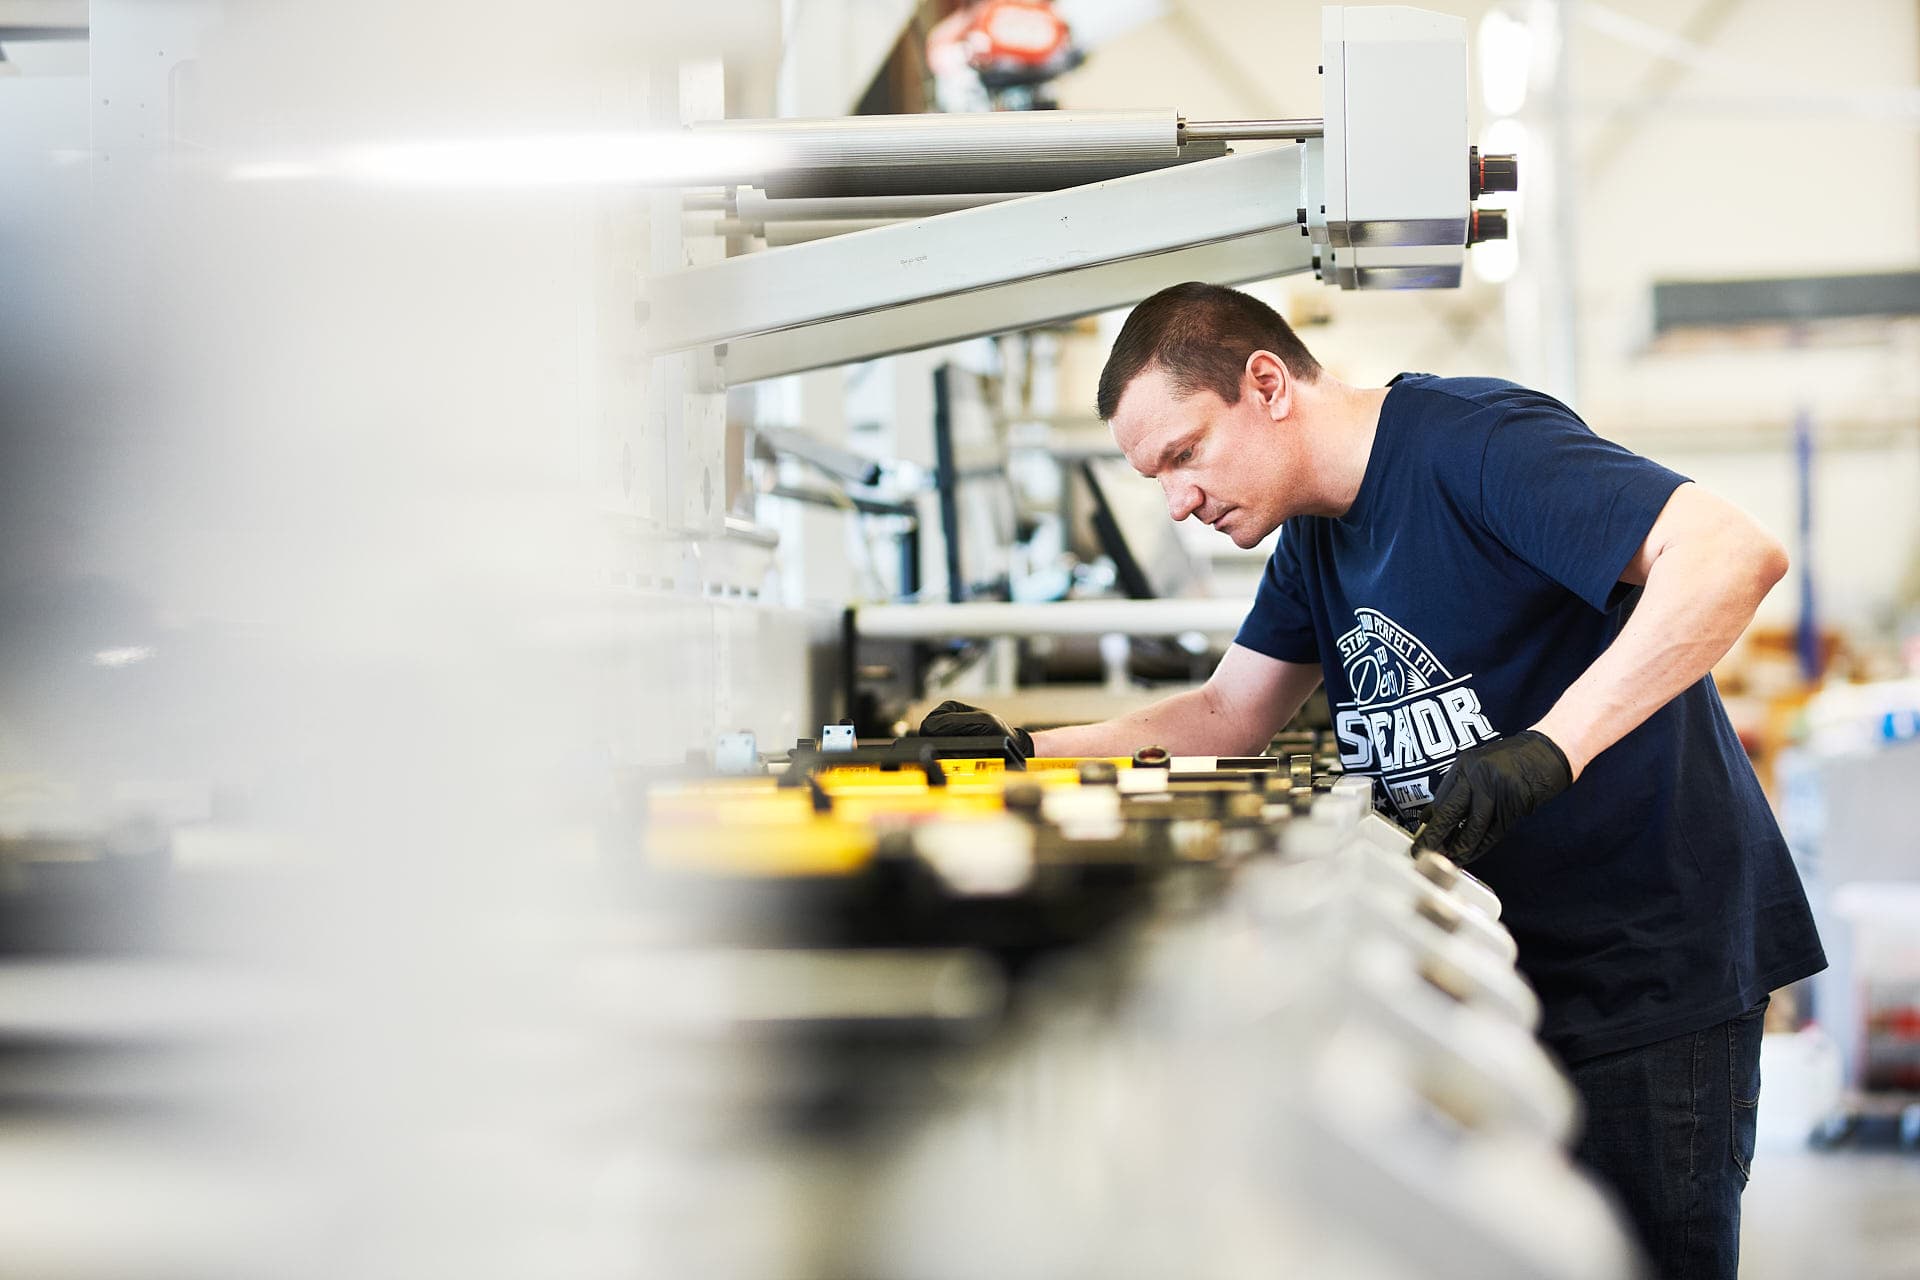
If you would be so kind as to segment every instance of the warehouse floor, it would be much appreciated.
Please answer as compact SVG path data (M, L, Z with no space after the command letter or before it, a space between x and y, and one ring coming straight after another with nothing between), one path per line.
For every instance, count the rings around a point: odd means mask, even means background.
M1831 1151L1766 1149L1758 1153L1743 1204L1741 1280L1802 1280L1816 1275L1850 1280L1920 1280L1920 1154L1910 1152L1841 1150Z

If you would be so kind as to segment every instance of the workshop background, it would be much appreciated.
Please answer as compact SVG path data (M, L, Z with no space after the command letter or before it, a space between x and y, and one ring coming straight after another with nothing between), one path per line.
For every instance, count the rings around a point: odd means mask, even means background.
M904 1078L860 1079L906 1115L907 1156L791 1103L798 1082L838 1068L765 1028L779 1019L859 1020L921 978L781 967L754 928L782 910L749 873L700 889L648 870L662 787L765 759L850 720L861 741L891 738L948 695L1039 725L1097 718L1206 678L1242 612L1266 555L1167 521L1159 490L1121 462L1092 406L1096 376L1125 309L1056 306L1036 328L933 314L767 330L745 276L681 276L860 233L875 220L770 216L726 167L763 162L695 121L998 110L1157 110L1200 122L1321 117L1321 7L1250 0L1119 0L967 6L942 0L718 0L696 5L0 0L0 1274L40 1277L303 1274L770 1275L1064 1273L1108 1252L1218 1275L1269 1272L1297 1222L1246 1235L1240 1187L1142 1184L1165 1199L1103 1201L1101 1164L1151 1163L1174 1120L1127 1111L1123 1050L1090 1012L1115 999L1097 965L1047 990L1061 1028L1001 1078L970 1059L911 1060L947 1101L914 1112ZM1467 30L1469 140L1520 160L1507 237L1472 246L1458 288L1348 289L1312 270L1252 282L1336 375L1372 386L1403 370L1506 376L1563 397L1603 434L1742 504L1789 548L1794 566L1714 676L1792 844L1834 967L1772 1002L1742 1275L1920 1276L1920 755L1920 8L1909 1L1505 0L1443 5ZM1409 1220L1407 1253L1382 1252L1336 1199L1313 1258L1351 1275L1613 1275L1610 1224L1544 1207L1510 1270L1479 1267L1445 1206ZM967 966L923 975L935 1008L988 1038L990 983ZM1152 1015L1179 1026L1214 1011L1202 992L1169 980ZM846 272L809 280L793 308L871 287L844 241ZM967 1178L1031 1165L1046 1176L981 1208ZM1254 1155L1185 1143L1190 1170L1257 1168ZM1261 1113L1309 1164L1335 1136ZM661 329L700 320L739 337L667 349ZM1465 1195L1516 1195L1479 1147ZM1021 260L1018 237L973 244L978 274ZM961 1105L988 1078L1013 1081L984 1123ZM1063 1093L1086 1104L1051 1128L1042 1102ZM1236 155L1296 146L1278 136L1234 143ZM1415 1126L1376 1115L1385 1147Z

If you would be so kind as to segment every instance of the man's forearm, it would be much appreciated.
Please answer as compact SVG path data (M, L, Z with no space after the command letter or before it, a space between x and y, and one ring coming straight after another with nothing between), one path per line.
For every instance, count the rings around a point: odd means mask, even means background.
M1576 779L1590 761L1711 670L1743 632L1766 593L1785 571L1784 555L1774 543L1708 539L1689 546L1671 548L1649 569L1642 597L1619 636L1534 727L1563 749Z
M1037 757L1126 756L1145 746L1162 746L1175 755L1253 754L1264 748L1267 740L1248 741L1258 734L1217 704L1205 687L1183 692L1126 715L1098 723L1037 731L1033 735Z

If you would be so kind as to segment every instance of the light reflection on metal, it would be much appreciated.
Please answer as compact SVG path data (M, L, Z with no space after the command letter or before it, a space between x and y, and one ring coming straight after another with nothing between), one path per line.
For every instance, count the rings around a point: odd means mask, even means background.
M101 649L93 654L91 659L92 665L108 668L121 668L145 661L153 656L156 651L150 646L124 646Z
M239 161L226 171L230 180L246 182L322 180L374 186L477 189L621 186L659 187L720 182L740 172L753 172L777 166L782 151L776 142L753 136L698 136L679 130L664 130L371 141L326 150L310 156L271 156Z

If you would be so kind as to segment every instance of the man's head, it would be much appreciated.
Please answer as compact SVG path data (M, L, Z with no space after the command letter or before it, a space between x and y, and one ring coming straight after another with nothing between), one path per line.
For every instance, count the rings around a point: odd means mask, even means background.
M1301 470L1303 442L1287 421L1298 406L1297 388L1318 382L1322 368L1279 314L1258 299L1228 288L1190 281L1161 291L1135 307L1116 340L1099 382L1097 409L1135 469L1161 481L1173 520L1195 515L1229 535L1241 547L1252 547L1295 511L1293 488Z

